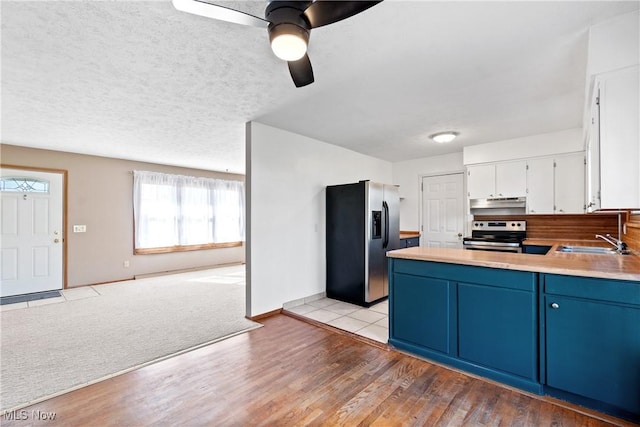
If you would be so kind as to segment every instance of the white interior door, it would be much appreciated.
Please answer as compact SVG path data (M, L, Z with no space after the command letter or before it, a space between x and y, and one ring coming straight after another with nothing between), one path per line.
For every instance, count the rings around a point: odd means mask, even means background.
M12 169L1 169L0 174L0 210L1 214L0 227L1 242L0 283L0 297L62 289L63 285L63 174Z
M423 201L422 220L422 246L437 247L462 248L462 242L464 222L464 211L463 202L464 198L463 173L437 176L423 177L422 182Z

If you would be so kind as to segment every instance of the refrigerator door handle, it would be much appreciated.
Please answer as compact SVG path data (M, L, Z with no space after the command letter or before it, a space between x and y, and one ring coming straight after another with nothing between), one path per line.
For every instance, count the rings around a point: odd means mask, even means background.
M389 243L389 209L388 205L386 201L383 201L384 219L384 235L383 248L386 249Z

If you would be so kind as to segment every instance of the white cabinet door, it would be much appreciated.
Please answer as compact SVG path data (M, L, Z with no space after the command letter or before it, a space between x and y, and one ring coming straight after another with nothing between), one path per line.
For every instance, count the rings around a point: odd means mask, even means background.
M518 161L516 162L499 163L495 165L496 169L495 173L496 181L496 197L522 197L526 195L526 161Z
M485 198L495 197L495 186L496 170L494 164L486 164L482 165L467 166L467 185L468 195L470 199Z
M600 89L600 172L601 208L640 208L640 110L639 105L640 75L639 66L600 75L597 79Z
M586 211L591 212L600 209L600 164L599 139L600 131L599 124L600 120L599 115L599 84L596 80L591 100L589 121L586 125L587 129L586 150L586 170L585 191Z
M546 158L537 158L528 160L526 173L527 177L527 213L532 214L554 214L554 162L553 158L548 157Z
M568 155L555 157L555 175L554 179L555 185L555 213L583 213L585 205L584 191L585 175L585 158L583 153L576 153Z

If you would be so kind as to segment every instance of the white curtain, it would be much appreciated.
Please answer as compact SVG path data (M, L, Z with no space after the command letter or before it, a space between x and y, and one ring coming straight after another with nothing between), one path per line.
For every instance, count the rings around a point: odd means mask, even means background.
M217 243L244 241L244 186L242 182L207 178L202 178L143 171L134 171L134 199L135 245L137 249Z

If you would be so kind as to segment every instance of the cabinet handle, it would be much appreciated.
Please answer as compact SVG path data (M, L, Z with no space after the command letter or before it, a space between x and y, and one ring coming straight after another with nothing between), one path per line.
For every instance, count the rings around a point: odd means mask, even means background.
M551 308L554 309L559 309L559 304L554 302L554 303L551 304Z

